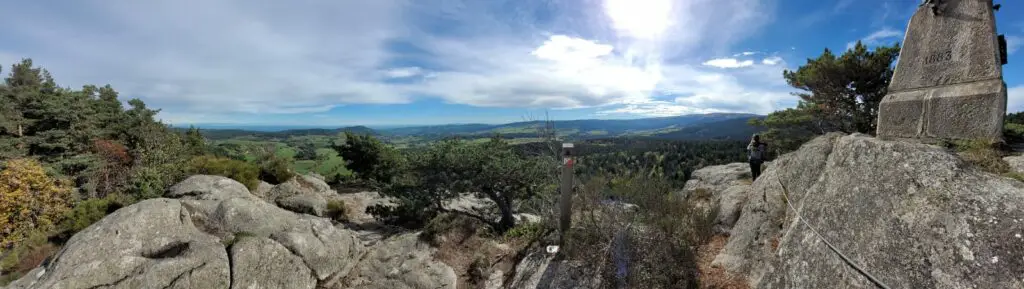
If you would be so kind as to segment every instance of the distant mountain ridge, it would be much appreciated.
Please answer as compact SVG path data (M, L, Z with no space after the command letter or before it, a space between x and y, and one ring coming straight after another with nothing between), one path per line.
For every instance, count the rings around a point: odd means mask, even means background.
M746 123L749 119L764 117L756 114L722 113L713 113L637 119L592 119L551 121L559 136L566 139L587 139L617 137L646 137L688 140L721 139L738 139L747 138L758 129ZM343 132L366 133L389 138L414 138L434 139L454 136L487 137L497 134L510 138L526 138L537 137L538 130L547 122L538 120L499 124L456 124L402 127L376 130L365 126L354 126L330 129L322 128L309 128L274 131L260 131L241 129L209 129L198 126L207 137L213 139L223 139L246 136L265 137L282 137L312 135L335 135Z

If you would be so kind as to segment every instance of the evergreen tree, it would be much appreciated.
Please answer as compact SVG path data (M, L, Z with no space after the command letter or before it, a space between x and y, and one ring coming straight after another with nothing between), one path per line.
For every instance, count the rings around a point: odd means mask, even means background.
M195 156L205 155L208 152L206 140L198 128L192 126L186 131L184 139L185 139L186 147L190 155Z
M789 85L804 91L797 94L803 103L801 109L808 110L816 120L820 130L826 131L859 132L874 135L879 103L887 93L888 86L893 74L894 62L899 54L899 45L877 47L874 51L869 51L866 46L859 42L854 47L837 57L827 48L817 59L808 59L807 63L794 71L784 70L783 75Z
M778 155L797 149L801 144L818 135L833 131L849 133L857 132L869 134L875 134L879 105L886 93L893 74L894 62L898 56L900 48L898 44L876 47L873 51L869 51L866 46L859 42L853 47L838 57L827 48L818 58L808 59L806 64L793 71L785 70L783 75L789 85L803 91L795 94L801 98L797 107L774 112L763 120L751 120L752 124L764 127L763 139L772 144L769 148Z
M86 87L90 91L97 91L98 95L93 104L93 109L95 113L95 121L100 129L99 136L105 139L115 139L125 128L122 122L125 113L122 104L118 98L118 94L109 84L97 90L95 86Z

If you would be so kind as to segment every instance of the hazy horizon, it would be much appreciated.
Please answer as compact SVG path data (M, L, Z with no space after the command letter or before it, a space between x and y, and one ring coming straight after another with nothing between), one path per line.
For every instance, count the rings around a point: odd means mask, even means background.
M373 129L389 129L415 127L458 125L499 125L522 122L535 121L533 120L518 120L520 121L486 123L482 122L472 123L452 123L420 124L334 124L308 125L292 125L248 123L205 123L183 124L170 124L172 127L185 128L192 126L203 129L233 129L268 132L301 129L335 129L339 128L363 126ZM581 119L551 119L554 121L577 121L600 120L634 120L654 118L662 118L660 117L638 117L634 118L608 119L591 118ZM678 117L700 115L711 115L720 113L710 113L708 114L688 114L671 117ZM730 114L757 116L764 116L757 114L735 113L725 113Z

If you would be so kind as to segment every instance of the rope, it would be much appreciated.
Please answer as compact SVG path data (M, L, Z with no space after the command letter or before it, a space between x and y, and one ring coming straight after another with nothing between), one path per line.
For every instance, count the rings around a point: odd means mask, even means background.
M830 250L839 255L839 256L844 262L873 283L879 288L890 289L890 288L861 267L856 264L827 240L812 226L804 219L796 208L792 204L792 203L788 197L788 190L777 176L776 180L783 190L783 195L789 208L793 210L797 218L811 231L821 240L825 243Z

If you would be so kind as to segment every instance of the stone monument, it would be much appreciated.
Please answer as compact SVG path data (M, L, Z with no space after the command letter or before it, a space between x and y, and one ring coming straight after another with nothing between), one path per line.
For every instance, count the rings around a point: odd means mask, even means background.
M907 28L900 56L887 94L880 104L877 127L877 136L884 139L982 139L995 141L1002 139L1002 131L1007 102L1007 89L1002 77L1002 59L996 34L993 4L993 0L929 0L916 11Z

